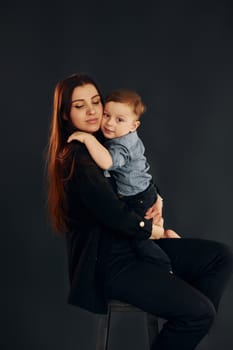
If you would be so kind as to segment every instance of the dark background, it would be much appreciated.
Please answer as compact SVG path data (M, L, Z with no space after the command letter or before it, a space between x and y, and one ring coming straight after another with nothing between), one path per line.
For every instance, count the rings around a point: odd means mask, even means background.
M93 315L66 304L68 289L67 264L64 238L55 236L49 225L45 207L44 152L46 145L52 106L52 94L57 81L75 72L86 72L97 80L104 94L114 88L123 87L133 88L141 94L147 107L139 132L145 143L153 175L164 196L164 213L167 223L185 237L201 237L227 243L233 248L232 227L232 213L233 171L232 160L233 102L233 14L231 1L174 1L134 2L82 1L51 2L12 3L1 5L0 37L1 43L1 217L1 258L1 349L46 350L94 350L97 319ZM231 350L233 346L232 324L233 304L232 300L233 284L232 278L223 298L216 321L208 337L203 340L198 349L213 350ZM133 349L141 350L136 343Z

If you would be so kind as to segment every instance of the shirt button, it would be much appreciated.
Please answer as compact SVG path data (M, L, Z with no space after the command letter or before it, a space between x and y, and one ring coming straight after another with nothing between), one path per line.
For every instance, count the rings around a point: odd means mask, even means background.
M140 221L139 225L140 227L144 227L145 225L144 221Z

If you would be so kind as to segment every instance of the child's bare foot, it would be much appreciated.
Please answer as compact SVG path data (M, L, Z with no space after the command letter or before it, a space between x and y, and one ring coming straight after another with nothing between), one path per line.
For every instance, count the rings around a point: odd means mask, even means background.
M164 237L167 238L181 238L181 236L177 234L174 230L168 229L166 230L164 230Z

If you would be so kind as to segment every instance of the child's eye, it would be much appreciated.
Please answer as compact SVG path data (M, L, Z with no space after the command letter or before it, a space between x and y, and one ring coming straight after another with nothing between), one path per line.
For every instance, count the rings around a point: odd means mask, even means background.
M124 119L120 118L117 118L117 122L124 122Z
M109 118L110 116L108 113L104 112L103 115L105 118Z

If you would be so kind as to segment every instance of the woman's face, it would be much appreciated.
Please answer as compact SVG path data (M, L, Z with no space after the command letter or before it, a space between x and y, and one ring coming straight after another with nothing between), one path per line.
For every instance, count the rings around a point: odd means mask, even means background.
M97 90L94 85L90 84L85 85L76 87L73 91L71 102L70 119L74 127L81 131L92 133L96 132L100 127L101 122L103 113L103 108L100 96Z

